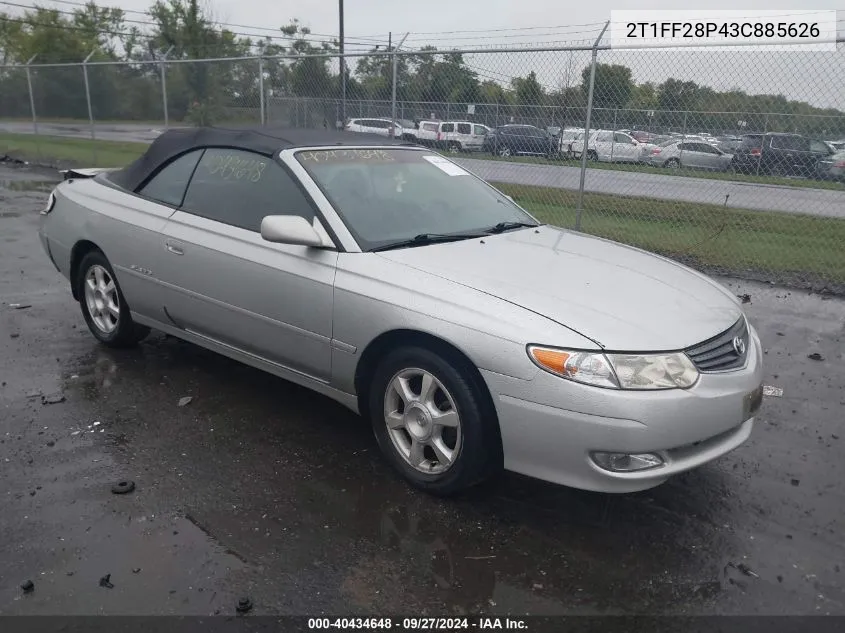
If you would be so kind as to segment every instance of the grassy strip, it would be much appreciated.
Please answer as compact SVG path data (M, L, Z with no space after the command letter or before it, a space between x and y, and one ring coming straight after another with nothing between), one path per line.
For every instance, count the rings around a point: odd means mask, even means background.
M26 134L0 133L0 156L5 154L30 161L65 164L65 163L80 167L111 167L127 165L149 148L147 144L141 143L82 139L52 136L38 136Z
M111 119L95 120L95 126L100 125L147 125L151 127L160 127L164 125L163 118L158 120L154 119L137 120L115 119ZM89 120L85 119L58 117L44 117L38 116L38 123L70 124L76 126L83 126L87 128L90 124ZM32 119L28 117L0 117L0 123L26 123L31 125Z
M677 202L646 198L585 193L581 227L585 232L682 259L693 259L703 265L738 272L749 269L808 277L845 283L845 220L787 213L726 208L716 205ZM543 221L565 227L575 227L578 192L561 189L498 183L492 183Z
M727 181L741 182L758 184L781 185L806 188L845 191L845 183L829 180L818 180L771 176L759 176L751 174L736 174L729 172L719 172L686 168L682 169L673 169L642 164L590 162L587 168L617 171L625 171ZM469 158L496 161L561 166L580 167L580 160L552 160L540 157L523 156L499 157L485 153L475 152L465 156Z

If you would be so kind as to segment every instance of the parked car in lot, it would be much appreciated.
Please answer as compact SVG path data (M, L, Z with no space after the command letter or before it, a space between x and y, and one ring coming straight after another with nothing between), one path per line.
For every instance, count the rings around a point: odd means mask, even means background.
M717 171L724 171L728 169L733 156L724 152L712 144L701 142L681 141L673 140L651 149L647 158L650 165L671 168L686 168L703 169Z
M466 151L474 151L481 150L484 139L491 128L484 125L467 121L419 121L415 139L421 144L446 150L455 153Z
M814 177L818 172L816 163L821 159L829 156L833 153L825 144L797 134L777 133L768 133L764 134L750 134L743 136L742 143L735 150L730 168L739 173L756 173L772 175Z
M590 134L589 142L587 144L587 158L592 161L611 162L624 162L635 163L647 161L647 152L651 150L653 146L649 144L639 142L631 136L622 132L607 130L592 130ZM581 138L572 142L571 150L574 157L579 159L584 149L584 140Z
M399 121L393 121L388 118L355 118L349 120L345 126L345 130L350 132L376 134L388 137L403 138L407 140L416 140L416 130L413 122L407 121L403 122Z
M368 419L386 459L415 486L441 495L461 490L504 469L591 491L622 492L646 489L731 451L749 438L762 397L762 348L734 293L696 271L638 249L540 223L508 197L439 154L408 142L361 134L352 145L349 133L305 130L183 128L163 132L137 161L120 170L73 173L51 193L40 217L39 237L48 258L66 278L92 336L109 347L133 346L153 328L266 371L330 397Z
M567 159L573 158L572 143L575 141L583 138L584 132L583 128L565 128L558 136L559 145L558 149L560 157Z
M481 150L499 156L526 155L536 155L550 157L558 156L559 141L545 130L529 125L506 124L489 131L484 140Z
M817 177L824 180L837 180L845 182L845 151L840 151L825 157L820 158L816 165Z

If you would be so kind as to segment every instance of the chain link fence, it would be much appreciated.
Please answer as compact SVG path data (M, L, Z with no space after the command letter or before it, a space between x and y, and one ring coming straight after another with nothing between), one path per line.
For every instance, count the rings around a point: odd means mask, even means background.
M394 134L451 154L455 161L494 184L542 220L662 253L705 270L841 291L845 285L845 51L841 43L830 52L625 50L596 47L448 51L401 50L351 54L204 60L170 60L0 67L0 136L34 132L40 139L36 149L45 158L51 158L51 137L149 142L166 127L189 125L267 125ZM92 163L108 159L103 144L90 144Z

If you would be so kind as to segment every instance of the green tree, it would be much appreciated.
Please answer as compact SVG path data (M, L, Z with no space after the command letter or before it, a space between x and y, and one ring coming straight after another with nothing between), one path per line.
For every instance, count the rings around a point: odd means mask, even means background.
M620 108L625 106L628 102L634 89L634 83L632 77L631 69L623 65L598 63L596 67L593 100L594 108ZM581 89L584 95L588 95L591 71L587 66L582 72L582 78Z

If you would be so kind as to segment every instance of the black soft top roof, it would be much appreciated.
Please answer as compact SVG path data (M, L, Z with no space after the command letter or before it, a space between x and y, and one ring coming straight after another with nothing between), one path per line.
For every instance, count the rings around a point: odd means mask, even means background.
M178 156L192 150L208 147L220 147L252 151L269 157L281 150L300 147L350 145L384 146L413 145L400 139L392 139L373 134L357 133L329 130L313 130L265 127L235 128L204 127L200 128L175 128L162 133L142 156L126 167L109 175L109 180L122 187L133 191L143 184L162 167Z

